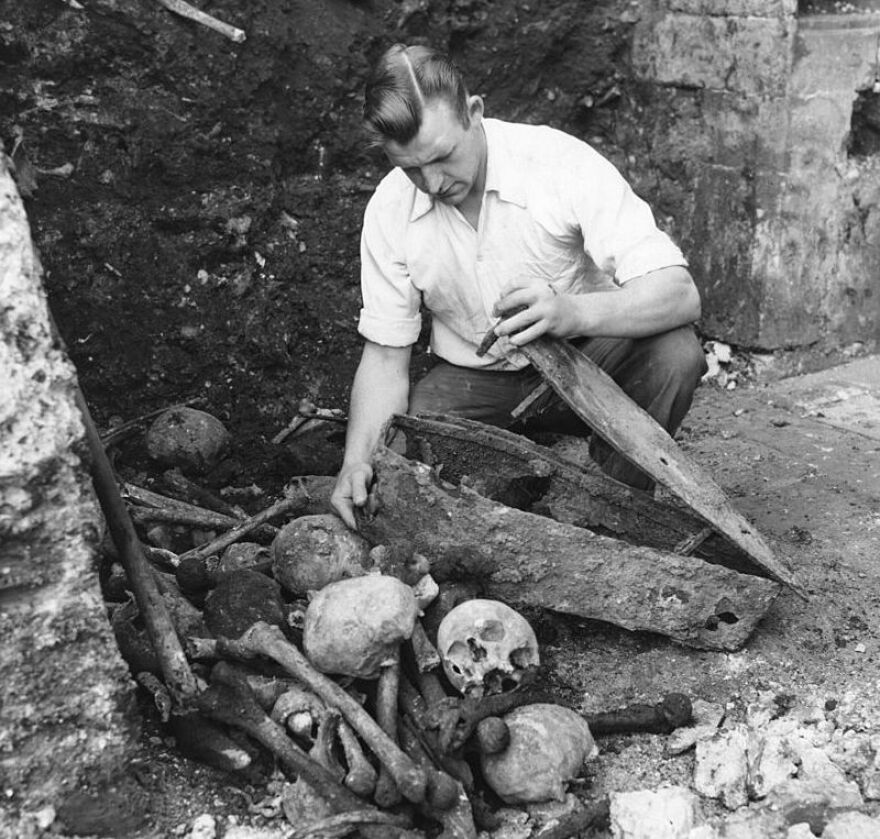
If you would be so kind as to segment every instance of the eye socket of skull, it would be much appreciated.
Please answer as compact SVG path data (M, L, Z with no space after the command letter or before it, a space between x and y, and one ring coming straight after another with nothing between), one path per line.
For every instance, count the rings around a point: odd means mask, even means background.
M484 620L479 626L477 632L479 639L488 642L499 642L505 637L506 631L502 622L498 620Z
M468 677L472 676L473 672L471 668L462 665L462 662L472 658L476 661L471 643L472 639L468 639L467 645L459 641L454 642L449 648L447 652L447 659L450 669L459 676Z
M523 670L534 664L533 652L526 646L513 650L510 655L510 661L514 668Z

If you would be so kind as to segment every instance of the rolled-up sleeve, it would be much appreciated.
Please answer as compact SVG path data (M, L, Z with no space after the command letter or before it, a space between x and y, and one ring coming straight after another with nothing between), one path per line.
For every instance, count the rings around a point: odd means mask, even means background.
M580 226L584 240L584 249L601 268L621 283L655 270L676 265L687 266L687 260L672 239L657 227L652 211L646 202L637 196L616 167L588 146L579 156L578 177L567 179L570 206Z
M389 197L381 185L368 204L365 214L361 238L361 284L363 304L360 314L358 329L361 335L368 340L385 346L404 347L417 342L421 327L421 294L411 283L405 260L405 243L408 209L406 205Z

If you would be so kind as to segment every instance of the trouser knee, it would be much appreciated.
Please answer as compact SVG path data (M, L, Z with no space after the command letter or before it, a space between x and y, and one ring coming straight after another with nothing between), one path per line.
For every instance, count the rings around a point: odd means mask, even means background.
M648 368L659 381L677 382L686 390L694 390L707 370L707 365L704 352L692 328L688 326L677 329L643 340L646 344L644 351L648 358Z

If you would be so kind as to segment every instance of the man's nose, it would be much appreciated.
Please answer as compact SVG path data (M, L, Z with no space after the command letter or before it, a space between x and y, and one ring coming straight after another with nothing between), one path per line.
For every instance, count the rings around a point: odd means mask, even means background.
M434 195L440 192L442 184L442 173L437 169L433 167L423 167L421 171L422 178L425 185L425 189L429 194Z

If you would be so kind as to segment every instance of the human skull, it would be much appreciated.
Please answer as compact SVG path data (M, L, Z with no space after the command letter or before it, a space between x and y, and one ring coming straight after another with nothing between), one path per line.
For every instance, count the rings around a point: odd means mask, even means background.
M303 650L315 668L322 672L368 679L377 679L383 667L396 660L401 643L412 636L418 614L418 607L411 588L394 577L373 574L335 581L316 593L306 609L303 628Z
M571 709L553 704L539 703L516 708L504 717L509 739L508 747L493 754L482 753L481 770L485 781L506 804L534 803L553 800L564 801L566 785L576 777L585 761L597 757L598 751L587 722L581 715Z
M438 629L437 644L445 674L452 685L463 694L479 695L503 692L516 688L528 667L539 665L539 651L536 637L530 625L518 612L501 602L487 599L472 599L459 604L444 617Z

